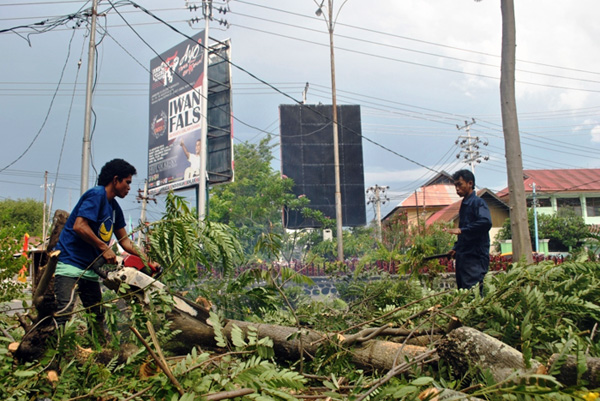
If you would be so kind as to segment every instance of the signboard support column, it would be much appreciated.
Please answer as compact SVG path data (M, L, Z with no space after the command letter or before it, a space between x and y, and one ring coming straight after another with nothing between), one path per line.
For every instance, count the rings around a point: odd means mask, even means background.
M203 2L203 12L205 20L205 26L203 44L203 61L202 97L203 101L202 106L201 143L200 175L199 179L198 198L198 218L200 222L203 222L206 216L207 190L207 141L208 119L208 61L209 53L208 49L209 31L209 26L212 9L212 0L207 0Z

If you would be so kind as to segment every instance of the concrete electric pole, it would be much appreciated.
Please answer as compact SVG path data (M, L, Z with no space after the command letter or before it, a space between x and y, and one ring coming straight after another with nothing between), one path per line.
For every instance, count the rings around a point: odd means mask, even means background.
M386 203L389 199L385 193L390 186L385 186L383 187L376 185L368 188L366 191L367 194L371 193L368 200L367 205L372 203L375 207L376 212L377 238L379 242L382 242L382 233L381 210L381 205Z
M143 191L138 188L138 194L136 198L137 202L142 203L142 207L140 219L140 223L143 227L146 221L146 212L147 204L149 200L154 201L155 205L157 202L156 198L148 196L148 182L149 181L145 180L144 187ZM137 240L137 244L138 248L141 248L142 237L143 229L138 234Z
M487 141L481 141L479 137L472 137L470 133L470 126L476 123L474 119L470 122L465 121L465 125L461 127L456 125L457 129L461 130L465 129L467 136L460 135L454 143L461 147L461 151L456 156L458 159L463 158L465 163L469 164L472 172L475 173L475 163L481 163L482 159L486 161L490 159L488 155L482 156L479 150L481 145L485 146L489 145Z
M343 245L343 222L342 209L341 186L340 171L339 148L337 110L336 93L335 65L333 33L334 35L335 22L333 18L333 0L328 0L327 11L327 16L322 10L325 0L322 0L316 12L317 17L322 15L327 25L329 34L330 62L332 94L332 121L333 135L334 157L335 193L336 224L337 236L337 249L338 261L344 262Z
M85 111L84 124L84 133L82 151L82 164L81 175L80 196L89 188L89 170L91 147L91 123L92 101L94 74L95 52L95 35L97 15L97 0L93 0L92 5L92 9L88 58L86 93Z

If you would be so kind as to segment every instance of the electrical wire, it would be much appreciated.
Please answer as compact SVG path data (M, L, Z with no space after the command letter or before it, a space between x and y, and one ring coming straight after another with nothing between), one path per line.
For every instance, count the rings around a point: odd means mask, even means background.
M496 64L487 63L480 61L467 60L467 59L419 50L404 47L378 41L369 40L361 38L338 34L335 37L378 46L429 56L465 63L500 69L500 65ZM262 21L268 22L285 26L318 33L323 34L327 34L322 30L316 29L261 17L254 16L233 11L231 11L231 14ZM600 84L600 81L590 79L569 77L561 75L539 72L517 68L516 71L520 73L526 73L548 77L583 82ZM313 44L318 44L318 43L295 37L287 37ZM248 29L256 29L236 24L231 24L231 26L239 26ZM336 49L342 49L348 51L347 49L336 47ZM280 34L270 32L275 35L280 36ZM460 73L469 74L463 71ZM376 57L380 56L372 55Z
M245 73L257 81L269 87L278 93L298 104L302 104L302 103L273 85L260 78L259 77L228 59L224 59L225 62ZM356 132L348 127L344 127L338 123L338 124L351 133L360 136L367 141L391 153L423 168L436 172L429 167L395 151L376 142L367 137ZM160 21L172 30L184 37L190 40L194 40L191 37L183 33L173 26L167 23L151 12L138 4L130 0L126 0L135 7L143 11L156 20ZM150 49L154 51L156 55L160 57L160 55L131 27L134 32ZM313 111L325 118L329 119L327 116L323 115L314 109ZM251 126L251 128L262 131L260 128ZM200 46L205 47L206 44L199 43ZM122 16L120 17L127 23L128 23ZM113 7L118 14L119 12L117 9ZM114 4L109 0L108 0L111 5Z
M44 119L41 125L33 139L24 151L14 160L4 167L0 169L0 173L13 165L21 159L30 150L33 145L37 140L42 132L48 120L50 114L52 110L56 95L63 79L66 68L70 57L71 49L72 42L75 35L75 31L74 29L68 44L68 49L67 56L64 63L54 95L52 98Z
M82 62L81 60L83 56L84 48L85 41L83 41L77 70L75 78L75 85L73 86L73 90L71 100L68 111L64 134L63 137L59 154L55 177L53 188L57 188L57 183L65 144L69 126L73 104L74 104L75 94L75 90L77 85L80 69ZM50 200L48 211L51 212L55 194L56 190L52 190ZM50 218L51 213L48 213L48 219L47 223L50 223L51 217ZM43 189L46 191L46 188ZM49 228L50 224L48 224Z
M257 127L252 127L255 128ZM271 132L270 134L272 134ZM267 131L267 133L268 133L268 132Z
M374 33L390 37L435 46L480 55L497 58L501 58L501 55L453 46L444 44L410 37L381 31L377 30L338 22L337 25L366 32ZM590 74L600 75L600 72L573 68L543 63L520 59L516 59L517 62L565 70ZM266 9L313 20L320 21L320 19L303 14L268 6L261 5L242 0L234 0L239 3Z

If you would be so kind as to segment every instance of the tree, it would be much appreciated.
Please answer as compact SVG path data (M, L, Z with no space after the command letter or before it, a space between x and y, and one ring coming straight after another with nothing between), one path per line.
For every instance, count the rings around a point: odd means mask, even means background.
M15 278L18 272L27 262L25 257L14 257L22 252L23 244L22 240L25 232L24 225L0 225L0 302L6 302L23 295L24 284L16 281Z
M31 199L21 199L17 200L7 199L0 202L0 225L1 227L21 225L30 236L39 236L42 234L43 206L42 202Z
M212 191L209 203L209 219L226 224L238 230L239 239L243 246L246 254L252 254L260 234L273 233L283 237L285 234L282 223L282 211L285 206L289 208L301 208L310 202L306 197L296 197L292 192L293 180L282 176L270 166L273 159L271 152L271 136L262 139L257 145L246 142L235 146L236 160L236 177L233 183L216 187Z
M505 143L505 150L509 195L509 202L513 243L513 254L519 258L524 257L528 263L532 263L532 249L528 226L526 200L523 179L522 154L520 140L515 94L515 64L516 36L514 10L514 0L501 0L502 20L502 47L500 93L503 128Z
M538 237L542 239L546 239L550 240L550 248L554 250L568 251L590 236L589 230L581 216L577 216L573 211L567 211L554 214L538 214ZM511 239L511 222L509 217L504 223L502 228L497 235L497 240L502 240ZM528 221L530 229L530 238L535 238L534 228L534 217L533 210L528 210ZM532 247L536 246L532 242Z

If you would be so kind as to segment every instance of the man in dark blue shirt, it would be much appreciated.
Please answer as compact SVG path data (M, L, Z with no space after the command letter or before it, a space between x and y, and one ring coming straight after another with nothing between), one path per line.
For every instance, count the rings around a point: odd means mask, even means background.
M111 246L111 241L114 234L122 248L129 253L145 258L151 267L157 267L156 263L148 260L144 252L134 246L125 229L126 224L122 210L115 198L123 198L128 194L133 175L136 174L136 169L123 159L115 159L106 163L101 169L97 185L84 193L70 215L60 235L56 249L60 251L55 274L55 292L58 309L56 320L59 325L64 324L70 317L73 308L74 290L76 283L78 293L84 307L90 310L96 317L90 322L92 326L96 326L93 331L98 331L98 335L103 335L104 310L101 306L102 297L98 275L89 267L102 255L108 264L116 264L116 255Z
M459 214L459 227L445 230L450 233L459 236L450 254L456 261L456 280L458 289L468 289L476 285L480 285L480 292L483 288L483 279L489 268L489 252L490 244L489 231L492 226L491 215L486 202L477 196L474 190L475 184L475 178L472 172L468 170L459 170L452 175L457 194L462 198Z

